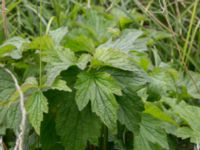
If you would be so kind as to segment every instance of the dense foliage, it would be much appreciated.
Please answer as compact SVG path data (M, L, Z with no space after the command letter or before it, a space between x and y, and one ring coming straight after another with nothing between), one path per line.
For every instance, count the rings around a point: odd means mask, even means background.
M200 143L200 75L197 70L199 62L195 61L198 57L198 53L191 50L200 48L198 41L200 37L196 36L199 30L195 30L194 45L189 45L189 50L183 51L183 59L178 60L180 53L174 50L176 46L181 47L181 40L174 43L173 34L154 26L152 28L152 22L147 16L137 9L138 1L124 3L116 1L108 2L103 0L86 7L86 3L73 1L61 2L53 1L49 3L45 2L38 4L25 1L11 2L8 12L17 9L20 16L24 19L19 22L11 17L8 21L8 30L13 31L7 40L3 40L4 35L1 36L0 55L0 133L7 148L12 149L15 145L15 141L19 134L22 115L20 107L20 93L12 76L16 77L24 96L25 109L27 114L24 139L24 149L61 150L97 150L131 150L162 150L192 149L195 145ZM197 58L192 59L192 53L195 53ZM199 1L193 2L195 8ZM40 15L36 8L40 6ZM188 33L183 29L183 35ZM122 7L118 6L122 3ZM19 5L21 10L18 10Z

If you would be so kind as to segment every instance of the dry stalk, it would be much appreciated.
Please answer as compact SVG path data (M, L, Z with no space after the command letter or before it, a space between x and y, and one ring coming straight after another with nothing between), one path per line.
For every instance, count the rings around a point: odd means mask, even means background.
M20 87L16 77L15 76L10 70L6 68L2 65L0 63L0 67L6 71L12 78L15 84L15 87L19 94L20 100L20 108L22 115L22 117L20 125L20 131L17 137L15 146L14 150L23 150L23 144L25 131L26 121L26 112L24 102L24 95L21 89L21 87Z

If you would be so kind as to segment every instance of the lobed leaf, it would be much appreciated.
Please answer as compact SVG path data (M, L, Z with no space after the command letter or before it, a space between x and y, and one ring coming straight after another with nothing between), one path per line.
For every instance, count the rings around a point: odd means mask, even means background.
M91 101L91 103L92 111L96 113L107 126L111 129L115 129L116 127L118 105L115 98L114 94L121 95L121 90L117 83L116 82L108 73L102 72L83 72L78 75L78 79L76 83L75 88L77 89L76 96L76 102L80 111L81 110Z

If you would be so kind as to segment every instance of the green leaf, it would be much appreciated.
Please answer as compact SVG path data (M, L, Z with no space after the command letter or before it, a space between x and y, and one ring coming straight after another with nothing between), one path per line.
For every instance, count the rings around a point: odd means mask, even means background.
M54 120L54 115L50 114L44 116L44 120L41 125L41 132L40 139L42 147L42 150L55 150L53 149L59 150L63 150L63 148L61 146L60 140L58 139L60 139L56 132L56 124Z
M95 49L95 47L94 43L92 39L88 37L83 35L78 35L80 36L74 36L76 37L71 36L67 37L66 44L65 46L68 48L69 48L75 52L84 51L92 53Z
M46 98L41 91L36 91L38 92L33 93L28 99L26 102L26 108L28 115L30 123L31 123L35 130L37 134L40 134L40 127L41 123L43 120L43 113L47 113L48 111L48 102Z
M2 102L4 102L10 98L12 94L16 91L14 82L12 78L4 69L0 68L0 106Z
M110 33L108 31L109 28L113 27L116 23L112 21L112 20L101 13L95 10L91 10L91 9L86 11L85 16L82 21L81 23L80 21L81 26L88 30L92 36L92 37L98 41L102 41L105 38L110 36Z
M200 74L195 72L190 71L189 74L191 74L187 76L183 79L182 79L181 83L182 82L185 87L186 85L187 91L191 97L192 96L194 98L199 99L200 97L200 83L199 78L200 80Z
M137 94L127 90L126 90L124 91L123 92L123 96L118 97L118 102L120 106L118 114L118 118L120 122L126 126L128 130L132 131L134 133L138 133L140 126L141 119L142 115L142 112L144 109L143 103L141 99Z
M19 103L15 103L13 104L8 107L0 107L0 135L5 134L7 128L8 129L13 129L17 135L19 131L19 125L21 121L21 114L20 110Z
M139 134L135 136L134 143L134 149L137 150L155 150L155 145L159 144L158 145L165 149L169 149L168 143L167 140L167 136L163 129L161 128L161 124L162 122L154 118L149 115L145 114L143 114L142 118L142 122L140 125L140 127Z
M138 47L141 47L141 41L136 40L144 33L142 31L136 30L127 30L125 31L124 31L122 35L119 37L121 38L119 38L114 41L110 40L104 44L100 45L98 48L98 49L107 48L117 49L123 51L137 50L141 50L141 51L143 50L142 48L138 49ZM142 46L144 45L145 48L144 49L145 51L146 49L146 45L144 41L143 40Z
M191 138L191 142L196 143L198 144L200 140L199 141L200 135L199 137L200 133L195 131L188 127L179 127L181 128L176 128L178 129L173 132L175 133L171 133L182 139L184 139Z
M62 71L67 70L70 66L75 65L76 61L76 59L75 55L71 50L67 49L63 49L59 47L59 48L55 50L47 51L44 54L43 61L47 62L46 71L47 69L47 80L46 84L49 86L51 86L53 82L54 82L56 78Z
M55 30L51 31L50 31L49 35L51 36L56 46L57 45L58 46L64 37L67 33L68 32L68 28L66 27L61 27Z
M26 39L24 39L20 37L14 37L10 39L9 39L3 44L0 46L0 57L9 56L14 59L20 59L22 56L23 49L23 45L28 43L30 42Z
M32 41L28 46L29 49L40 50L45 50L52 49L54 47L54 43L52 38L48 35L44 35L44 36L37 37L32 40Z
M171 123L175 125L177 125L177 124L169 115L164 112L158 107L154 104L150 102L146 102L145 105L145 110L144 112L153 116L154 116L154 117L167 122Z
M78 75L78 80L77 80L75 88L77 89L76 96L76 100L79 110L82 110L91 100L91 103L92 111L96 113L107 126L111 129L115 129L116 125L117 115L118 105L115 98L114 94L121 95L121 91L120 88L116 82L108 73L102 72L83 72Z
M191 127L192 131L188 132L189 129L185 128L178 129L177 134L179 135L183 135L183 133L188 133L182 137L184 137L190 135L190 138L191 142L195 143L199 143L200 141L200 107L188 105L188 104L182 101L180 104L173 106L172 107L174 112L178 114L181 118L185 120L190 127Z
M95 52L94 57L92 61L92 66L95 67L107 66L116 68L121 69L127 71L132 71L136 70L136 66L135 65L129 56L125 53L115 49L110 49L104 48L102 49L97 49Z
M55 89L61 91L71 92L72 90L71 91L70 87L67 86L66 81L60 79L56 79L51 87L51 89Z
M73 93L68 93L70 94L66 94L65 98L62 102L59 108L56 120L56 127L57 131L61 138L61 140L63 144L67 150L84 150L87 144L87 142L89 142L93 144L97 144L98 142L98 138L100 135L101 124L97 116L91 112L89 107L84 108L84 110L80 111L78 109L75 102Z
M149 84L147 92L149 96L148 97L148 101L155 101L160 99L162 95L163 96L168 96L169 93L176 92L176 81L178 77L178 75L177 71L171 68L165 67L161 68L154 68L154 70L149 74L150 76L150 84Z
M87 66L87 65L91 60L91 55L87 54L82 54L77 61L77 66L82 70L84 70Z
M108 71L120 84L123 89L127 89L133 92L135 92L146 86L150 81L150 80L146 73L143 71L139 69L137 69L133 72L117 70L110 70Z

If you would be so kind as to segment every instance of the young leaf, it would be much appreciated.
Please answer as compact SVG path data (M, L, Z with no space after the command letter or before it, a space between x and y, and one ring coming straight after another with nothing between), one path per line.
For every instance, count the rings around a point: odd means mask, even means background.
M33 93L28 99L26 103L26 108L30 122L34 128L37 134L40 134L40 127L41 123L43 120L43 113L47 113L48 111L48 102L46 98L41 91L36 91L38 92Z
M102 72L83 72L78 75L78 80L77 80L75 88L77 89L76 96L76 100L79 110L82 110L91 100L91 103L92 111L96 113L107 126L111 129L115 129L116 125L117 115L118 105L115 98L114 94L121 95L121 91L120 88L116 82L108 73Z
M92 65L93 67L106 66L112 67L120 69L127 71L134 71L136 70L136 66L135 65L131 59L127 54L116 49L110 49L104 48L102 49L97 49L95 52L94 57L92 61Z
M84 110L80 111L78 109L74 99L74 93L69 93L67 94L66 95L66 99L64 99L59 107L59 108L56 120L56 127L57 131L61 138L61 140L67 150L84 150L88 142L95 144L99 143L98 142L98 138L100 135L101 124L97 116L90 111L89 107L84 108Z
M165 149L169 149L168 143L167 140L167 136L163 129L161 127L161 121L158 120L154 118L149 115L145 114L143 114L142 118L142 122L140 125L140 127L139 134L135 136L134 142L134 146L135 150L154 150L153 145L154 147L156 143L157 144L163 148Z

